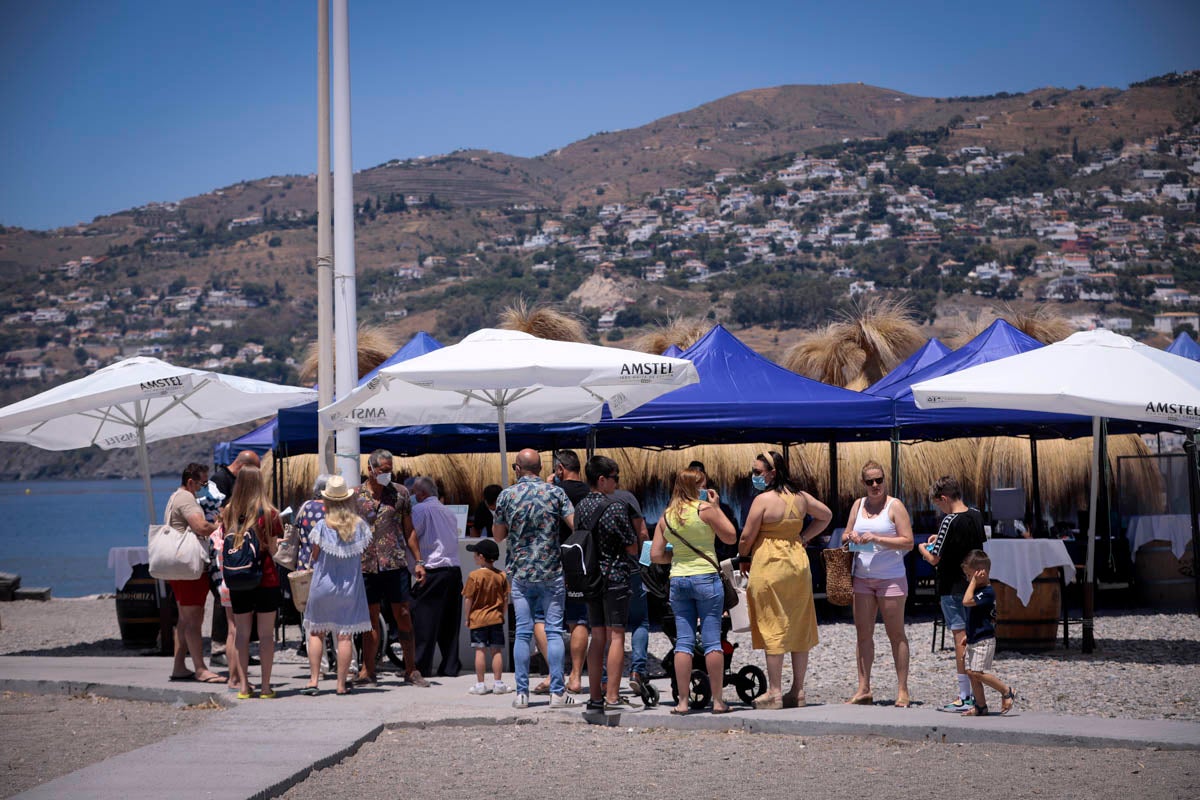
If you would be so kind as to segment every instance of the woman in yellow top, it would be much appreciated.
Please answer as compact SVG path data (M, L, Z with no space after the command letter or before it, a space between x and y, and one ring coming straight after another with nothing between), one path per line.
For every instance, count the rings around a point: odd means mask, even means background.
M703 472L690 468L681 471L676 478L670 503L656 527L651 548L651 561L671 564L670 601L676 628L674 664L679 692L679 703L671 714L686 714L689 710L687 688L690 684L698 620L712 698L712 714L723 714L731 710L722 698L723 688L724 654L721 643L721 620L723 613L724 590L716 566L714 535L727 544L734 544L737 537L734 527L720 510L720 499L715 490L708 488L702 496ZM672 546L672 556L666 549L668 541Z
M824 530L832 517L831 509L793 485L782 457L778 452L770 451L758 455L754 462L752 480L755 488L762 492L753 500L742 534L738 552L743 556L752 555L747 595L753 647L766 651L768 690L753 703L757 709L795 708L805 706L804 682L808 663L808 653L818 642L818 637L809 560L804 545ZM784 653L791 653L794 683L786 694L781 692ZM812 520L805 526L806 514Z

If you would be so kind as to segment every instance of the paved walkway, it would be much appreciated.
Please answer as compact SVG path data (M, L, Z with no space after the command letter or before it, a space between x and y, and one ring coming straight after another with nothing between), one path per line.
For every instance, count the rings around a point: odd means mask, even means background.
M586 723L579 710L549 710L546 697L535 697L529 711L511 709L512 695L475 697L466 694L474 676L438 680L429 690L405 686L389 673L382 673L383 687L340 697L333 694L333 681L322 681L326 694L313 698L296 694L307 679L307 667L291 664L276 667L277 701L237 701L220 686L169 682L170 658L32 657L0 657L0 689L30 693L86 693L124 699L195 703L211 700L229 708L197 728L84 768L18 795L22 798L57 798L65 796L123 799L158 797L168 791L175 798L254 798L275 796L316 770L346 757L388 725L453 725L555 722ZM864 707L835 704L771 712L738 707L735 713L717 716L702 712L680 717L668 714L668 705L606 719L611 725L689 730L735 730L802 735L879 735L904 739L1067 746L1183 749L1200 751L1200 723L1061 716L1025 711L1014 716L971 719L923 708ZM213 779L212 764L226 765L218 781ZM669 695L669 682L659 681L660 690Z

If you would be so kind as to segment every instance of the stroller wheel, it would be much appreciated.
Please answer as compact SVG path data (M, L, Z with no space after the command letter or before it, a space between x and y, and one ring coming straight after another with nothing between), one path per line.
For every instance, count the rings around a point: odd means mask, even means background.
M767 687L766 677L763 671L756 666L746 665L738 672L736 677L735 686L738 697L745 703L750 704L757 698L766 693Z
M690 708L697 710L707 707L711 699L711 690L707 673L697 669L692 671L688 699Z
M659 704L660 696L658 689L649 683L645 683L643 689L642 697L644 704L647 708L651 708L655 707Z

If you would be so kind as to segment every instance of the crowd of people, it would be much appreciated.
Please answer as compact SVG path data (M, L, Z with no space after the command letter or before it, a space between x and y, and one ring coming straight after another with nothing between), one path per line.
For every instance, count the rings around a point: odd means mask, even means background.
M298 533L297 568L313 570L303 620L311 675L301 694L319 694L327 637L335 652L337 695L377 682L377 655L386 642L380 614L386 609L403 656L405 682L428 687L427 675L457 676L463 613L475 656L472 695L515 693L514 708L529 708L531 694L547 694L552 709L577 705L590 712L629 709L638 704L619 688L625 675L626 633L632 632L628 686L640 698L648 679L651 568L667 576L669 612L660 621L673 640L672 665L679 696L671 714L691 713L688 690L695 665L704 664L713 714L729 712L724 696L726 605L721 561L730 557L748 577L745 594L753 647L765 652L767 687L752 703L758 709L803 708L809 653L820 641L807 545L826 530L834 516L829 507L794 483L783 454L766 449L750 465L755 495L740 525L698 461L673 476L670 500L650 534L638 498L621 488L618 462L599 454L582 463L574 450L555 451L551 479L544 479L542 454L526 448L515 457L510 487L486 486L469 532L475 568L464 581L458 553L459 527L454 513L440 502L437 481L425 475L397 484L391 452L371 452L361 485L354 490L341 475L320 475L293 522ZM247 450L209 479L207 467L190 463L165 509L165 523L212 541L213 570L195 581L171 581L179 611L172 679L226 684L241 698L275 698L271 680L276 614L284 601L282 570L274 564L285 522L267 494L257 455ZM941 710L986 715L985 685L1000 693L1002 714L1014 707L1015 691L990 673L995 647L995 604L980 512L965 505L956 479L943 476L930 489L930 502L944 515L938 532L916 549L934 568L942 612L955 641L957 693ZM890 495L882 466L870 460L860 470L863 494L852 506L840 541L854 553L853 588L857 685L846 703L874 705L871 681L877 619L882 619L898 679L894 706L909 707L909 646L903 621L908 591L904 555L915 547L911 519L902 501ZM576 530L588 532L601 578L595 590L570 592L564 575L563 546ZM206 666L201 630L208 594L214 595L211 662L229 665L226 678ZM503 681L504 624L511 608L515 623L512 688ZM549 677L531 688L530 666L534 651L541 651ZM250 681L250 643L258 632L258 687ZM783 691L784 656L791 657L791 685ZM355 636L361 636L361 655L352 677ZM585 665L588 676L586 705L581 701ZM507 548L504 569L498 568L501 543Z

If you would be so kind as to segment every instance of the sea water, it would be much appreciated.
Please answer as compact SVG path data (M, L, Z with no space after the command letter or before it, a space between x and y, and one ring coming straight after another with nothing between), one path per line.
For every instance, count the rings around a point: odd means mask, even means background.
M108 566L108 552L111 547L145 546L147 538L146 506L142 480L47 481L0 482L0 571L19 574L23 586L50 586L55 597L73 597L115 591L114 573ZM156 522L160 522L168 498L178 485L178 479L160 478L152 481Z

